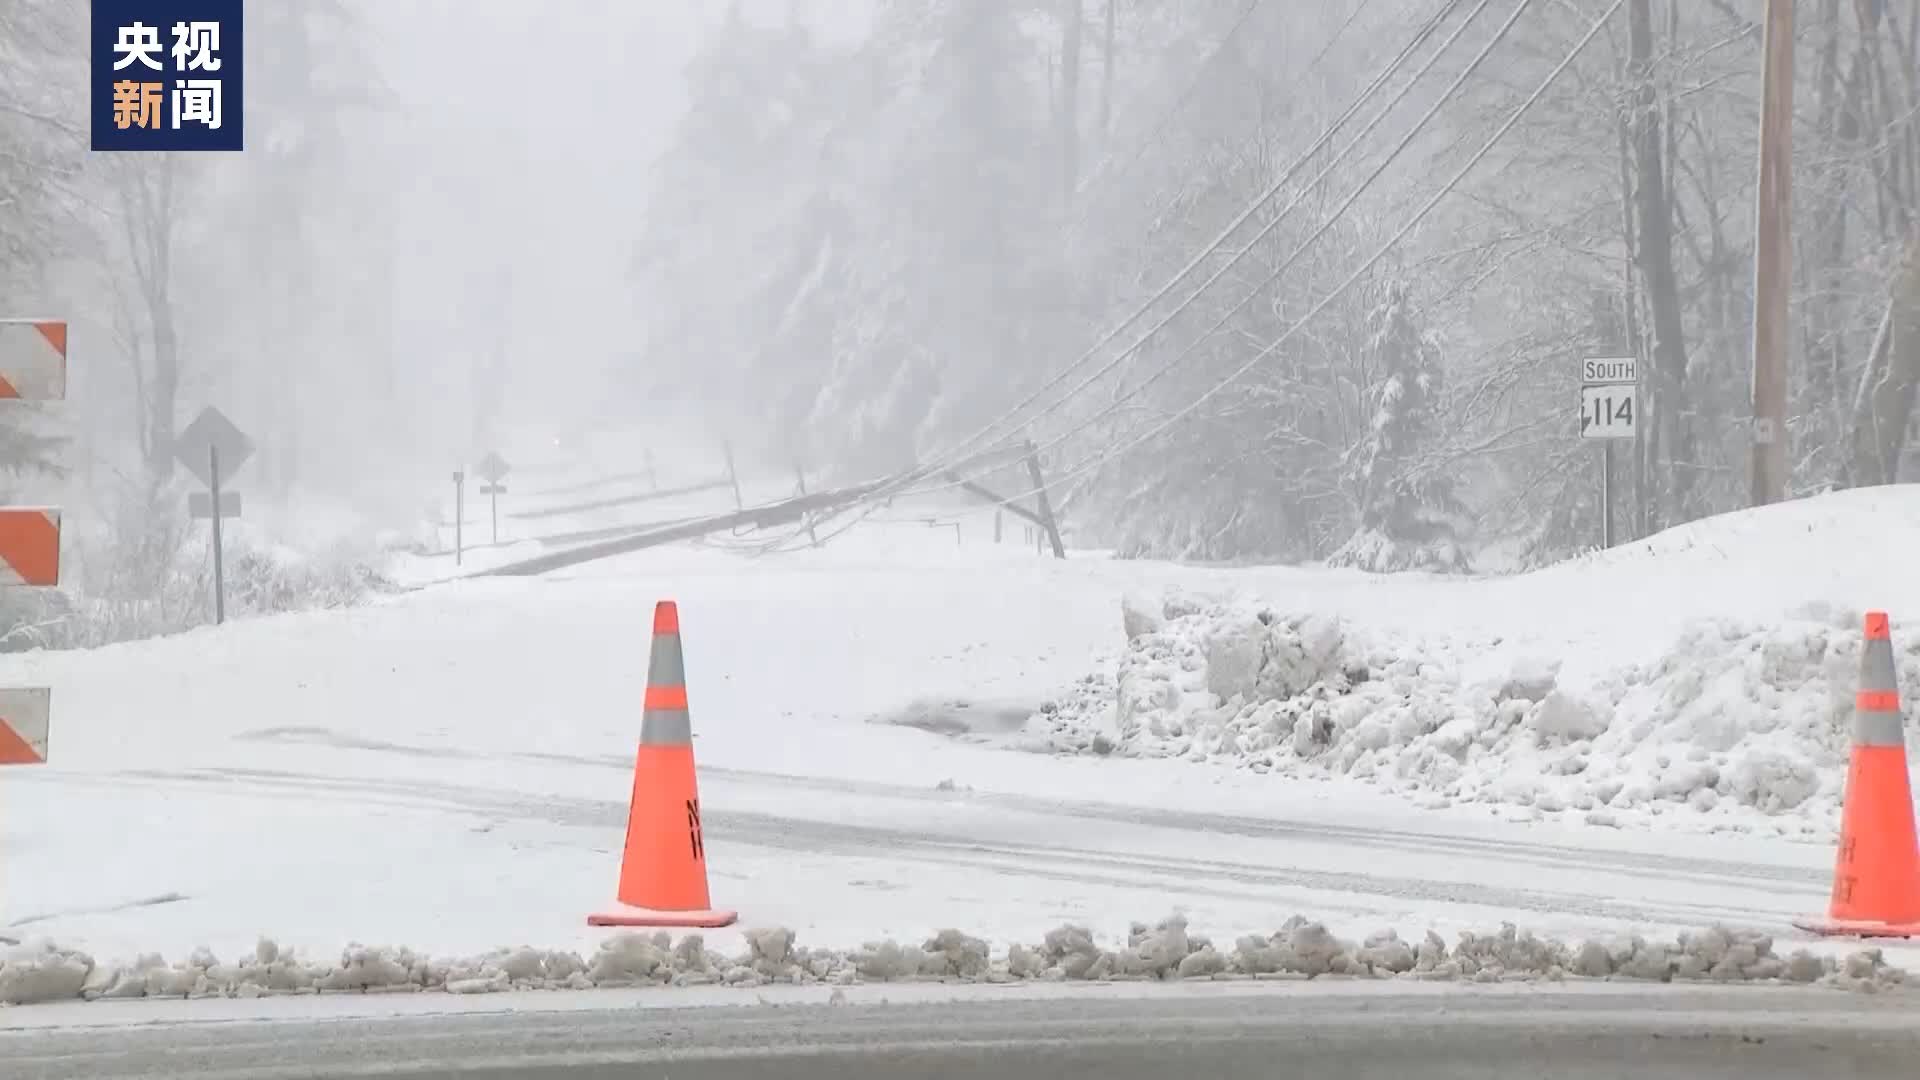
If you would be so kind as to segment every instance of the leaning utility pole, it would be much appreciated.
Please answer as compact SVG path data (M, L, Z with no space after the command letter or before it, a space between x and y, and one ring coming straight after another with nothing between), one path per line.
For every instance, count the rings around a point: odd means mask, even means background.
M1788 325L1791 279L1791 150L1794 50L1794 0L1768 0L1763 44L1764 70L1758 182L1754 321L1751 396L1752 417L1751 504L1756 506L1784 500L1788 481L1786 420Z

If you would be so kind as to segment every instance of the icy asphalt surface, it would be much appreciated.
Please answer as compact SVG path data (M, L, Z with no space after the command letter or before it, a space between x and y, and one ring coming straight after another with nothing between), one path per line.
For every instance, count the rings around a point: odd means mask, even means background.
M843 1004L824 1004L826 990L784 1003L701 1009L659 1007L662 997L581 996L576 1007L553 1009L494 1001L460 1012L378 1018L300 1016L301 1003L284 999L246 1019L116 1026L89 1010L59 1014L76 1025L0 1032L0 1071L11 1080L128 1080L139 1077L233 1080L376 1076L442 1080L465 1077L535 1080L904 1080L936 1077L1143 1080L1182 1076L1518 1080L1712 1078L1911 1077L1920 1059L1920 1018L1911 999L1799 990L1666 988L1631 992L1491 988L1420 993L1346 986L1156 992L1049 998L1013 993L1005 1000L887 1003L883 988L863 988Z

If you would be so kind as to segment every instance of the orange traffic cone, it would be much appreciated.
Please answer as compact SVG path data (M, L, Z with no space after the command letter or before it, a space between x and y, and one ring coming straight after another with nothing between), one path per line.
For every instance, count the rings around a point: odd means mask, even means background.
M662 601L656 607L642 727L615 910L589 915L589 925L600 927L724 927L737 920L737 912L712 909L710 902L677 608L673 601Z
M1920 937L1920 861L1888 614L1872 611L1865 616L1865 638L1853 725L1851 762L1845 789L1840 842L1828 918L1794 922L1796 927L1823 935L1870 937Z

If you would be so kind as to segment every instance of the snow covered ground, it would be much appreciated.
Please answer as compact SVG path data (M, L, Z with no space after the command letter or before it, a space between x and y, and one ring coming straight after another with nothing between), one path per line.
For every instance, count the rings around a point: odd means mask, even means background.
M1830 839L1837 824L1865 609L1915 613L1896 643L1903 687L1920 690L1920 573L1897 554L1920 546L1920 488L1859 491L1715 519L1533 575L1477 582L1358 581L1329 574L1291 581L1253 574L1235 594L1182 591L1129 598L1130 645L1014 741L1037 750L1213 760L1284 776L1345 775L1416 795L1423 806L1472 801L1521 807L1535 814L1576 814L1594 824L1648 823Z
M1898 560L1920 542L1920 491L1886 488L1736 515L1524 578L1454 582L1287 569L1226 570L1038 557L1025 545L983 543L984 529L864 527L828 548L759 559L689 546L648 552L535 578L451 581L354 609L274 617L86 652L0 656L0 681L55 687L51 766L0 771L0 934L82 947L106 964L146 954L252 956L259 938L326 959L353 941L456 957L519 944L591 955L606 936L583 921L612 897L655 600L680 602L715 901L742 911L742 928L708 935L707 946L735 955L752 927L793 927L801 946L850 949L883 937L915 942L953 926L1003 949L1074 922L1123 947L1130 923L1180 913L1222 948L1302 914L1357 942L1388 926L1410 940L1518 925L1571 940L1637 932L1663 938L1719 922L1771 932L1776 949L1849 950L1804 939L1786 921L1826 906L1838 765L1860 608L1890 609L1911 681L1920 614L1920 573ZM1122 629L1122 596L1162 623ZM1886 956L1911 968L1920 952L1894 947Z

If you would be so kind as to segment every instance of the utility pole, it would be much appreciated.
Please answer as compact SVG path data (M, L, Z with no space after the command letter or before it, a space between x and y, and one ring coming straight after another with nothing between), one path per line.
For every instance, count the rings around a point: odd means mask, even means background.
M1059 127L1063 156L1063 188L1065 200L1070 204L1079 185L1080 126L1079 90L1081 75L1084 22L1083 0L1061 0L1063 25Z
M1756 236L1755 299L1751 395L1752 419L1751 504L1757 506L1784 500L1788 476L1786 419L1788 326L1791 279L1791 152L1794 51L1794 0L1767 0L1763 49L1765 63L1759 157Z
M1107 0L1105 12L1105 42L1103 52L1103 80L1101 106L1099 117L1099 130L1103 151L1110 148L1112 128L1112 111L1116 61L1116 35L1117 21L1116 6L1120 0Z

